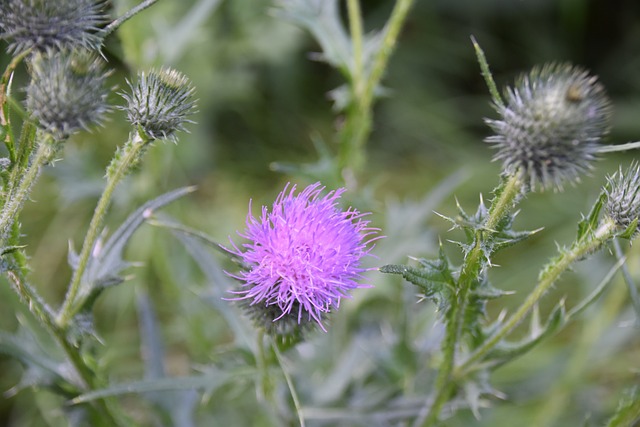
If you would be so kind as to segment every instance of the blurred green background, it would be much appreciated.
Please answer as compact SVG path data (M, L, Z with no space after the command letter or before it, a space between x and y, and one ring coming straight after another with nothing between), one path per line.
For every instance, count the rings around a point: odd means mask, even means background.
M621 143L640 139L640 2L633 0L417 0L404 28L383 83L390 95L378 101L361 191L371 195L362 206L354 195L352 201L358 208L373 211L372 219L389 238L378 246L372 265L406 261L406 257L435 255L439 234L443 241L460 236L448 231L448 224L431 213L455 214L455 198L470 211L474 210L481 192L486 198L497 183L500 165L491 162L492 152L482 140L490 132L481 119L495 116L469 40L473 34L483 48L499 87L510 84L519 73L546 62L572 62L593 71L606 87L616 108L609 143ZM140 171L120 187L107 221L111 230L143 202L179 186L196 185L199 191L165 209L167 213L223 242L243 227L249 199L253 199L254 207L271 202L286 181L308 182L273 171L274 162L313 163L319 158L311 139L315 134L330 142L340 119L333 113L326 93L344 83L339 73L309 56L320 48L308 34L274 16L272 0L163 0L127 23L106 43L105 56L116 70L112 82L121 91L137 71L168 64L189 76L196 87L199 111L189 133L180 135L178 144L159 143L149 151ZM446 422L451 426L572 425L599 425L613 412L624 389L637 383L640 343L623 282L619 282L594 311L517 362L496 371L494 386L505 394L505 401L490 398L478 421L465 409ZM184 375L196 366L219 362L230 330L213 308L198 297L211 285L183 248L169 233L147 226L139 231L128 248L128 259L144 265L130 270L132 280L105 293L97 305L98 331L104 342L102 363L116 382L140 378L142 370L135 303L138 292L148 292L163 326L169 374ZM21 218L33 269L32 279L46 299L56 305L61 301L71 273L67 263L68 241L78 248L103 183L104 170L116 147L127 139L128 130L122 112L115 111L105 128L76 136L66 144L62 159L45 172ZM502 266L490 272L496 286L518 292L489 308L490 316L517 303L534 282L539 269L560 244L569 244L575 233L575 223L596 199L607 175L640 155L629 151L599 161L593 174L560 195L552 192L532 194L522 203L519 228L544 228L543 232L493 261ZM377 288L359 292L353 301L346 301L335 322L355 334L365 325L382 330L401 327L419 337L434 329L434 307L428 303L415 304L415 290L396 279L371 272L369 279ZM0 398L0 424L16 426L61 425L55 400L48 393L26 390L11 398ZM198 412L202 425L261 425L243 412L256 398L232 394L207 398ZM579 266L547 298L551 305L566 294L568 306L594 286L613 262L606 252ZM0 329L11 331L25 314L5 282L0 288ZM388 0L363 0L362 4L367 31L382 28L395 2ZM397 372L388 376L389 384L405 382L417 363L428 364L428 358L397 364L404 357L420 357L417 352L385 359ZM20 364L0 355L0 391L8 390L21 378ZM635 245L630 252L629 266L638 281L640 254ZM137 2L114 0L114 13L121 13ZM415 383L409 394L425 396L429 385ZM356 421L333 421L323 425L362 425ZM403 220L403 213L420 212L416 221ZM446 248L452 258L460 260L453 245ZM326 375L326 365L308 375ZM15 87L25 82L24 74L16 76ZM3 53L0 63L4 68L10 58ZM114 92L113 103L122 104L121 98ZM582 341L588 348L576 355ZM141 403L131 402L134 413ZM412 341L416 347L429 344Z

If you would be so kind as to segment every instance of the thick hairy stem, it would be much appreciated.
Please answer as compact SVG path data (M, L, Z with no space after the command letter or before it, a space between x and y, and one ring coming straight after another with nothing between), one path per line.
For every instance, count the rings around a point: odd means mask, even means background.
M126 145L122 155L114 158L109 168L108 181L95 209L78 260L77 267L74 272L62 306L58 315L57 321L61 328L65 329L72 318L82 306L82 301L76 301L86 268L102 227L106 213L118 183L124 178L139 159L142 150L147 142L136 133Z
M484 254L482 244L486 237L486 233L490 233L504 217L514 208L522 188L522 182L518 176L514 175L504 182L492 203L484 229L477 231L475 245L464 260L457 286L457 294L451 305L447 314L447 325L442 348L443 356L436 380L435 387L435 396L428 411L424 411L414 424L416 426L428 426L436 424L445 405L455 390L456 385L454 371L456 355L462 336L462 329L470 292L474 283L481 273Z
M348 110L344 126L339 135L340 150L339 155L339 165L341 170L357 171L363 166L364 160L363 148L371 132L372 126L372 107L375 91L383 75L395 46L401 29L410 8L415 0L397 0L385 29L380 48L375 55L369 72L364 69L363 57L361 17L359 11L359 6L356 1L349 0L348 7L354 54L354 67L352 71L352 89L356 98Z
M114 32L118 28L125 22L130 19L137 14L150 7L159 0L146 0L141 3L135 7L131 9L122 16L113 21L103 29L103 33L104 37L105 37Z
M554 284L561 274L568 270L573 263L598 249L605 243L615 236L616 224L610 219L606 219L590 238L586 238L573 244L570 250L564 252L549 266L545 270L536 286L526 299L513 315L462 363L455 371L455 378L462 378L469 371L473 364L479 361L504 338L523 320L530 311Z
M51 161L56 151L56 143L52 138L47 138L39 144L36 152L22 178L14 191L7 195L7 199L0 215L0 237L3 244L6 243L7 238L10 234L11 228L30 193L33 185L34 185L41 171L42 166Z

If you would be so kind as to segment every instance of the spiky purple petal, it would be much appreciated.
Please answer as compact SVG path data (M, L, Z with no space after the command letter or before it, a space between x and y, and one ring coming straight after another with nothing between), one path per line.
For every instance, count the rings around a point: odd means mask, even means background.
M228 251L241 258L247 269L235 275L229 275L243 282L241 289L234 291L237 300L247 300L254 308L277 306L280 314L271 320L275 322L284 318L295 318L298 324L312 320L318 323L323 330L322 316L339 306L341 298L348 297L351 290L369 285L359 283L365 270L361 265L361 258L369 254L379 229L369 227L369 221L362 219L367 215L350 208L342 211L337 202L346 190L341 188L322 196L324 188L320 183L314 183L295 196L296 185L286 186L276 199L270 211L264 205L259 219L249 213L246 221L247 228L240 236L248 240L241 249L234 245Z

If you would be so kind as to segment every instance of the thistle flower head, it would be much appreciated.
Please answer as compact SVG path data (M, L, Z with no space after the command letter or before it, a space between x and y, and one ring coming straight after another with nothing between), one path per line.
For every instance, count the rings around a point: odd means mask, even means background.
M246 231L238 234L249 241L240 249L235 245L228 251L241 259L247 268L236 275L228 274L242 282L241 288L233 293L250 308L250 315L258 324L269 332L283 335L315 322L324 330L322 316L338 308L341 298L348 297L351 290L368 286L359 283L365 270L360 265L361 258L368 255L379 230L369 227L369 221L362 219L365 215L353 209L343 210L338 207L338 200L346 189L342 188L322 196L323 187L317 182L295 195L296 187L287 185L277 198L271 210L263 207L260 219L248 214Z
M172 69L165 68L158 70L153 70L148 73L140 72L137 84L128 83L131 90L130 94L125 93L121 94L127 102L127 106L122 108L126 111L129 122L135 127L143 132L151 139L167 139L175 141L177 131L184 130L184 124L193 122L187 118L195 112L194 90L188 79L181 73Z
M90 49L97 49L102 41L99 31L100 27L108 21L108 17L104 12L107 3L103 0L0 0L0 39L9 39L9 51L16 54L32 48L39 51L54 49L59 50L65 49L70 50L78 48Z
M41 128L61 140L82 129L88 129L93 125L102 123L104 116L110 109L106 102L108 91L105 85L109 72L105 71L102 60L97 57L85 52L68 53L64 51L56 52L37 53L32 58L30 65L31 80L26 90L26 108L37 121Z
M513 88L508 88L505 94L507 104L496 106L501 120L485 120L496 133L485 140L498 149L494 159L502 162L504 174L508 176L520 175L530 191L539 186L543 188L553 187L560 190L564 181L577 182L582 174L590 170L597 153L601 139L607 133L610 114L610 104L604 90L595 77L580 68L567 65L553 64L534 69L527 75L523 76Z
M640 220L640 164L637 162L633 162L625 173L621 167L618 172L612 176L608 177L608 185L606 189L607 199L605 207L607 215L622 229L626 229L635 221Z

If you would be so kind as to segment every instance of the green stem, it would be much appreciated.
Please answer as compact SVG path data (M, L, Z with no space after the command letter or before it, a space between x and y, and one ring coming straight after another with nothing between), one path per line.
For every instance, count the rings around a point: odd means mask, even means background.
M352 77L353 93L356 98L348 110L346 120L338 138L340 143L339 164L341 170L359 171L364 163L363 147L371 132L372 126L372 106L376 89L383 75L403 24L414 0L397 0L386 27L380 47L373 60L369 74L363 71L360 76L368 78L365 83L358 75L358 66L353 70L354 74ZM360 21L359 7L356 8L356 1L350 0L348 4L352 38L356 31L361 34L362 30ZM354 39L354 54L357 54L357 44L363 44ZM357 65L358 56L355 60Z
M77 301L77 297L81 286L83 276L102 227L105 215L110 204L114 191L118 184L138 161L142 150L148 141L145 140L136 132L135 136L128 141L121 156L116 155L108 169L108 177L107 184L99 200L90 223L78 260L78 264L73 274L71 282L58 316L57 323L64 330L72 318L82 306L83 300Z
M638 418L640 418L640 399L637 395L632 397L630 401L626 402L624 406L618 409L616 413L609 421L605 427L623 427L636 425Z
M21 271L14 271L8 270L6 273L12 283L16 292L35 317L39 319L42 324L53 332L56 329L54 320L54 314L33 288L25 281Z
M610 145L602 146L598 149L598 153L604 153L613 152L626 151L640 148L640 142L630 142L624 144L614 145Z
M36 125L32 122L28 120L23 122L21 132L20 138L16 152L14 152L14 159L11 164L10 171L6 185L3 203L7 203L13 196L13 193L18 186L26 171L29 167L32 156L33 150L38 144L36 140L44 136L43 144L51 136L37 131Z
M484 52L473 35L471 38L481 70L481 73L486 83L494 103L498 108L504 108L505 105L501 97L494 80L488 65Z
M135 7L131 9L122 16L113 21L109 24L102 30L103 36L105 38L112 33L118 28L125 22L130 19L137 14L150 7L159 0L146 0L141 3Z
M351 76L354 87L354 91L357 97L359 98L364 87L363 72L363 31L362 18L359 0L348 0L347 4L349 20L350 32L352 43L353 68L351 72Z
M566 271L574 262L581 259L590 253L598 249L606 242L615 236L616 224L608 217L599 227L591 237L574 243L571 249L563 253L550 265L544 271L537 285L518 309L492 336L479 347L461 364L455 369L454 376L457 380L463 377L471 370L472 365L480 360L516 327L543 296L553 285L562 273Z
M557 421L567 409L565 405L569 402L569 399L582 384L581 380L586 373L586 369L591 361L591 350L596 348L596 343L602 336L620 312L620 308L624 305L626 297L623 287L613 287L609 295L605 300L601 309L589 316L585 316L577 342L573 343L571 352L554 389L550 390L542 409L537 411L536 422L532 424L541 427L545 426L560 425ZM604 284L611 283L610 277ZM587 297L584 302L588 302L591 298Z
M302 412L302 407L291 377L285 368L284 365L282 356L275 341L271 340L272 347L276 356L276 358L281 369L290 392L294 405L297 414L300 427L305 427L305 421Z
M636 314L636 323L640 322L640 296L634 280L633 279L625 263L623 263L622 268L622 272L624 280L627 285L632 304ZM624 254L621 247L618 239L614 239L613 244L614 254L618 260L624 260Z
M490 233L504 217L510 211L514 208L522 189L522 180L515 174L504 182L498 190L490 208L484 229L477 232L475 245L464 261L457 284L458 291L456 297L452 301L447 314L448 321L442 346L442 363L439 368L435 384L434 399L429 410L415 420L414 426L427 426L437 424L441 411L455 389L454 369L457 349L462 337L462 328L470 291L481 272L483 262L484 252L482 245L486 237L485 233Z
M6 196L5 204L0 215L0 240L4 243L9 235L11 228L30 193L32 187L40 174L42 166L51 161L56 151L56 142L48 136L46 139L39 144L36 152L16 189Z
M385 34L382 40L380 48L374 57L371 71L363 94L362 103L364 108L370 108L374 95L375 89L378 85L383 75L388 63L390 57L395 47L400 31L414 0L397 0L386 27Z
M14 140L10 125L10 119L8 109L6 108L11 79L13 73L22 60L32 51L30 49L14 57L11 61L0 79L0 126L4 127L6 131L4 142L7 148L10 159L12 163L15 161L15 151Z

